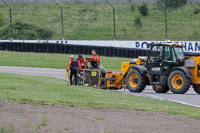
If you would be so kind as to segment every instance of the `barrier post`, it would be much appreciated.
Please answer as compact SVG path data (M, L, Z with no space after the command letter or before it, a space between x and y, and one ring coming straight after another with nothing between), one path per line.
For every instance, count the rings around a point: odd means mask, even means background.
M110 6L113 10L113 19L114 33L114 40L116 40L116 28L115 15L115 9L113 5L109 2L107 1L109 0L104 0L106 1L109 6L110 4Z
M7 2L4 0L2 0L5 5L9 8L10 18L10 35L11 35L10 40L12 43L13 38L12 25L12 10L11 6L9 6Z
M165 13L165 34L166 38L165 36L166 42L168 40L168 36L167 23L167 8L164 4L164 2L163 4L160 0L156 0L160 3L160 5L164 7Z
M63 39L62 43L64 43L64 30L63 17L63 9L61 5L55 0L53 0L56 5L58 5L61 11L61 16L62 30L62 41Z

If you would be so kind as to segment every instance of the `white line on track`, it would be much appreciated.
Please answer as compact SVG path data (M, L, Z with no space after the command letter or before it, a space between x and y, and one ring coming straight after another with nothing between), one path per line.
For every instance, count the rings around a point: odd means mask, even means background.
M173 102L179 103L180 104L187 105L200 108L200 106L198 105L188 103L176 100L175 100L168 98L164 98L162 97L149 94L137 93L131 93L126 91L120 90L115 90L113 91L125 94L137 96L141 97L145 97L149 98L163 101L166 100Z

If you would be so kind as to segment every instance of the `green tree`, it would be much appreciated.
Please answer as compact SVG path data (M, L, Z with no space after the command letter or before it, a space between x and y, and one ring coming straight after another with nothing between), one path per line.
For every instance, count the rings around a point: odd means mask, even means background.
M135 6L133 5L131 5L131 10L132 12L135 11Z
M194 15L196 15L200 13L200 9L199 8L195 8L193 12Z
M34 40L38 40L42 39L46 40L52 37L53 35L53 31L50 30L50 29L42 27L43 28L39 27L38 27L32 24L26 23L19 21L15 21L13 24L13 34L15 39L21 39ZM6 26L5 26L1 29L0 34L0 38L3 39L8 39L10 36L10 26L8 25Z
M147 8L148 4L145 2L142 3L142 4L138 9L141 15L144 16L148 16L148 6Z
M142 23L142 19L141 21L140 17L137 17L134 21L135 26L138 28L138 29L143 27Z

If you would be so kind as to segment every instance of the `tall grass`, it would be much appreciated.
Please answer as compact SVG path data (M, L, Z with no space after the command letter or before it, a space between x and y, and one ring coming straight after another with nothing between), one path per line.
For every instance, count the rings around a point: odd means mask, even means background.
M109 5L103 4L94 4L78 3L76 4L63 4L64 20L65 38L69 40L113 40L113 25L112 10ZM144 17L140 15L138 10L139 4L131 5L133 4L115 4L116 14L116 32L118 40L165 40L164 10L156 4L149 4L148 7L149 11L149 15ZM38 27L42 29L47 29L51 32L53 32L52 36L44 37L40 39L62 39L61 26L61 22L60 9L54 4L12 4L13 14L13 24L16 21ZM200 19L200 14L194 14L195 8L200 9L200 4L187 4L181 8L174 10L170 9L169 8L167 12L168 16L168 35L169 39L174 40L194 40L192 41L199 40L200 28L199 30L200 23L198 23ZM9 12L8 8L4 4L0 4L0 21L3 25L0 24L0 32L9 26ZM137 28L134 24L134 20L138 17L140 17L142 22L142 28ZM19 39L20 34L18 34L14 29L14 39ZM0 34L0 39L10 38L4 34ZM31 30L28 34L32 34L36 31ZM23 39L28 39L25 35Z

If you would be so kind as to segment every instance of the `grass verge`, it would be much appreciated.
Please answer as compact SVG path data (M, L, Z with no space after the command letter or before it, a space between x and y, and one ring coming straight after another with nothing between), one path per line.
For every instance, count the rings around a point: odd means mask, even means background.
M165 112L171 114L180 115L184 115L198 119L200 119L200 109L198 108L179 104L167 101L163 101L151 99L150 98L138 97L105 90L90 88L92 87L74 86L68 86L66 82L63 80L52 78L43 77L21 76L23 75L4 74L0 73L0 99L12 102L16 102L24 104L29 103L27 104L42 105L51 105L62 104L68 106L82 107L89 108L115 108L132 109L150 111Z
M30 53L16 52L0 51L0 58L1 66L15 66L28 67L32 67L51 68L58 68L63 69L67 67L69 60L70 55L68 54L56 54L38 53ZM107 69L115 69L119 70L121 66L121 62L130 62L131 60L131 58L126 58L112 57L112 59L111 61L111 57L106 57L102 56L100 57L101 61L101 64ZM84 57L90 57L90 55L84 55ZM73 55L76 57L78 57L78 55Z
M99 4L77 3L73 4L65 3L67 4L62 4L63 10L65 39L70 40L113 40L113 26L112 9L106 2L103 4ZM13 39L22 39L27 40L32 39L53 40L62 39L61 28L60 14L60 10L57 5L53 3L41 4L28 4L23 3L19 4L10 4L13 10L12 14L13 18ZM159 4L148 4L148 16L141 16L138 9L142 4L133 4L114 4L116 16L116 36L117 40L165 40L165 34L164 11ZM175 10L169 9L167 10L168 28L168 39L178 41L199 40L200 31L198 27L200 26L199 19L200 21L200 4L188 4ZM10 39L9 20L9 11L6 5L0 2L0 39ZM139 27L134 23L138 18L141 23Z

